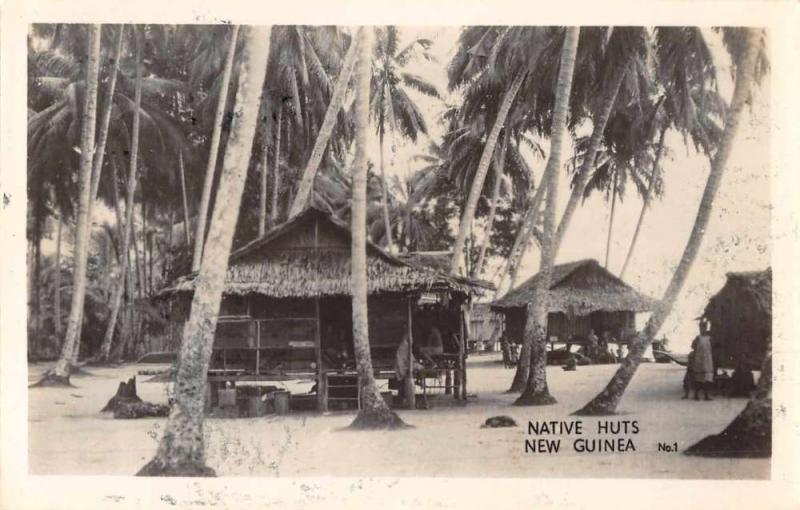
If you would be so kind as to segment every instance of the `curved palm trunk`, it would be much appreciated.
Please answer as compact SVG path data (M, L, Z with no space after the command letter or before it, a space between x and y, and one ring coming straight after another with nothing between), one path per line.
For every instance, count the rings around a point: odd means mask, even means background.
M371 37L372 29L368 27L361 27L358 32L357 42L352 42L359 47L359 57L355 72L356 76L356 145L353 169L351 226L352 300L352 311L354 350L359 378L360 402L361 406L358 415L349 427L359 429L394 428L404 425L402 421L388 406L379 392L374 376L370 353L368 333L366 232L367 190L367 161L366 150L369 113Z
M720 146L711 162L711 168L690 236L679 263L659 304L643 330L632 340L629 352L619 368L604 389L581 409L574 413L580 415L597 415L614 413L628 385L632 379L646 349L651 343L666 318L671 311L699 250L712 210L714 199L723 175L735 140L742 114L754 81L758 31L754 29L748 29L748 37L746 53L742 62L737 67L734 92L729 112L726 118L725 127Z
M557 257L564 236L573 216L578 204L582 197L592 171L595 166L595 160L601 144L604 132L625 74L620 69L613 84L600 109L598 115L593 119L594 123L589 146L575 180L572 189L567 205L559 223L555 234L554 257Z
M393 251L393 239L391 227L391 221L389 212L388 201L387 180L386 180L384 164L384 133L382 129L379 135L379 142L380 158L379 158L381 177L382 207L386 241L386 246L389 251Z
M617 181L618 177L615 172L613 187L612 188L612 200L609 221L607 236L607 240L605 258L604 268L608 269L609 264L610 252L610 245L612 238L613 228L613 224L615 212L615 207L617 195Z
M479 256L472 275L473 277L478 278L482 272L485 261L487 248L490 243L491 232L492 232L499 200L499 194L501 181L505 164L505 160L510 131L506 130L505 136L501 147L499 156L495 162L494 184L491 197L490 208L485 235L479 251Z
M137 180L140 122L140 110L142 90L142 43L138 29L134 28L136 43L136 58L137 66L134 97L134 107L131 137L131 150L129 164L129 171L126 183L125 214L124 228L121 233L121 262L123 266L112 294L111 303L111 311L98 358L102 362L109 362L114 333L118 319L123 295L126 277L132 290L132 269L129 262L129 255L134 229L134 218L135 206L134 202ZM114 189L115 204L119 205L116 189L117 181L117 168L112 164L112 177ZM138 259L138 251L134 248L134 252ZM116 220L120 221L119 213Z
M454 248L451 264L451 274L459 274L462 265L467 237L470 231L479 199L500 132L505 122L514 100L525 78L525 71L519 71L504 96L494 124L487 138L478 167L472 182L471 189L464 207Z
M222 125L232 72L239 26L232 25L230 35L230 41L226 57L222 81L214 121L211 140L200 205L198 211L192 262L192 271L198 271L202 257L209 204L218 156L221 135ZM190 238L187 234L187 244Z
M659 163L664 151L664 140L667 127L663 127L659 139L657 153L653 165L650 181L648 187L637 222L633 236L623 265L619 275L620 279L623 278L632 256L643 222L643 220L651 198L655 180L657 174Z
M92 163L95 140L100 51L101 25L92 25L89 29L89 37L85 92L82 122L79 186L79 202L77 220L76 244L74 250L73 291L69 318L61 355L51 378L60 383L69 383L70 366L79 349L79 333L86 288L86 278L90 227L89 204L91 196Z
M271 200L270 221L272 225L277 224L280 216L279 203L279 194L281 182L280 165L280 153L282 121L283 105L282 102L278 109L276 138L275 149L275 156L273 164L273 180ZM288 137L288 125L287 127L287 139Z
M139 476L214 476L214 471L206 466L203 433L205 395L207 376L229 257L254 140L259 111L259 102L265 78L270 42L271 27L254 26L245 31L244 55L239 67L239 83L235 101L233 121L224 159L207 241L196 283L189 319L185 325L175 383L175 400L155 457L138 472Z
M530 372L525 390L519 398L515 401L514 405L547 405L557 402L549 393L546 375L546 342L549 295L552 267L555 253L554 238L555 222L562 140L566 127L567 112L572 85L574 67L578 44L579 27L569 27L566 33L561 58L551 132L551 146L547 166L547 200L544 212L542 252L540 271L541 276L534 288L535 298L526 311L525 338L530 337L531 351Z
M303 174L289 212L289 217L295 216L305 208L310 199L316 174L323 155L336 123L338 114L341 109L357 56L357 47L352 41L346 54L327 109L308 162Z

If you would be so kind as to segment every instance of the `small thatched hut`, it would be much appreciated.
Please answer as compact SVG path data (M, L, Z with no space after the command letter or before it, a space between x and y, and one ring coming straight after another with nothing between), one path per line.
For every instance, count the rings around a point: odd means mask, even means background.
M329 399L354 399L348 388L357 388L352 336L350 230L346 225L322 210L312 207L231 254L214 347L209 380L213 382L238 381L272 381L286 379L305 379L316 383L318 408L327 409ZM372 243L367 243L369 334L372 358L377 378L394 379L395 353L406 332L410 331L412 348L418 355L434 327L440 331L445 351L434 368L443 368L452 384L449 390L464 399L466 394L464 310L474 294L493 287L487 283L453 276L393 256ZM167 301L176 333L181 331L180 324L187 319L196 274L187 274L177 278L161 294Z
M593 258L553 266L549 296L547 335L551 342L583 343L593 329L598 336L607 331L620 343L627 343L635 333L635 313L652 311L655 305L655 300L640 293L605 269ZM511 342L521 342L524 334L527 305L535 299L535 284L540 277L538 273L491 304L491 308L505 315L505 335Z
M720 368L744 368L750 370L760 370L772 333L772 291L771 287L772 273L770 268L763 271L741 272L732 272L727 274L727 281L720 291L711 298L702 316L709 321L715 367Z

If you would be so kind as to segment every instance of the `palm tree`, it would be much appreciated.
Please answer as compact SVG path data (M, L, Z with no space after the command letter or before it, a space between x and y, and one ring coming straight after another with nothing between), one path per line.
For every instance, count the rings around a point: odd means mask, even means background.
M53 372L45 376L42 382L47 381L68 386L71 366L77 355L79 338L80 324L86 289L86 275L90 226L89 205L91 194L92 165L94 152L97 102L97 92L99 76L101 25L92 25L89 29L89 41L87 50L86 73L86 90L84 96L81 137L79 199L76 240L74 254L73 288L69 319L60 358Z
M198 271L202 256L209 205L219 149L223 121L234 62L239 26L234 24L230 29L230 38L227 51L214 121L206 170L197 219L197 226L195 236L192 264L192 271ZM263 235L263 225L260 225L260 234Z
M628 385L633 377L647 347L652 341L665 320L678 296L698 252L712 211L715 196L718 189L731 152L746 103L750 100L752 87L766 71L766 58L763 54L765 33L758 29L726 29L724 39L732 55L736 68L734 91L729 110L725 118L723 138L719 148L712 159L710 172L691 233L679 263L661 300L643 330L632 340L628 355L605 388L575 414L582 415L613 414Z
M499 136L512 105L525 77L525 71L519 70L504 95L495 121L487 137L486 143L468 196L464 206L451 262L451 273L459 274L463 258L463 252L468 233L471 228L472 223L491 160Z
M376 39L371 84L373 94L371 100L371 115L375 122L379 138L380 161L380 175L382 183L382 201L385 229L386 246L392 249L393 243L389 213L388 186L385 174L384 161L384 140L388 130L394 135L399 132L402 136L416 142L419 133L427 135L428 131L424 117L407 92L409 88L429 97L442 98L434 85L419 76L403 70L415 57L421 57L429 61L434 59L428 51L433 43L429 39L421 38L414 39L401 50L400 45L400 33L394 25L375 29ZM392 151L394 155L396 142L393 135Z
M648 89L640 83L648 76L645 64L649 47L647 29L640 27L614 27L609 35L604 57L601 67L599 93L601 100L596 106L592 118L592 133L580 166L575 175L569 200L557 228L555 240L555 255L557 256L561 243L586 186L597 163L597 155L602 146L604 133L621 90L628 96L637 98Z
M388 211L390 228L399 233L398 245L406 251L427 250L432 248L440 234L437 228L433 223L428 209L435 190L441 177L438 172L424 169L420 169L408 176L402 180L396 176L391 181L394 199ZM386 231L383 208L381 203L377 213L369 206L367 214L368 231L372 240L376 242L385 242Z
M313 149L307 163L289 212L290 217L296 215L305 208L311 195L315 177L324 153L333 132L339 113L342 108L344 99L356 59L356 49L352 41L345 56L321 125L316 138Z
M175 402L155 457L138 472L139 476L207 476L215 473L206 466L203 436L203 425L206 381L225 276L246 175L251 156L258 118L260 98L264 83L270 44L270 27L250 27L245 33L243 49L244 55L239 67L239 80L230 135L228 140L206 246L198 276L189 319L184 330L175 385Z
M656 80L664 90L656 102L647 131L651 137L657 137L655 155L648 189L643 199L642 206L624 264L620 272L620 277L624 276L630 262L652 194L657 188L653 188L660 180L660 162L663 156L663 142L667 130L674 129L692 141L696 149L711 159L720 142L722 131L717 122L722 116L725 107L716 90L716 77L710 50L699 27L655 27Z
M125 204L126 217L121 239L121 262L125 264L130 248L131 238L134 228L134 199L137 180L137 173L139 161L139 139L141 116L140 117L142 93L142 63L143 45L141 29L137 26L133 26L136 56L136 79L130 148L131 147ZM125 286L126 277L130 278L130 271L122 270L112 294L111 311L99 357L100 362L108 362L113 338ZM116 178L112 184L117 187ZM117 202L117 210L119 210L119 203Z
M363 27L358 30L357 40L350 44L358 47L358 60L355 72L356 152L353 164L353 186L351 228L352 233L351 252L352 274L352 312L354 347L360 390L360 410L350 427L359 429L394 428L405 426L402 421L388 406L379 392L374 376L370 352L368 332L367 287L366 214L367 166L366 148L369 117L370 73L370 58L372 47L371 28Z
M657 144L656 153L649 178L649 184L646 192L642 200L642 205L631 241L622 267L619 274L620 279L623 278L630 261L642 226L646 211L653 196L655 191L655 185L658 180L661 167L659 165L665 151L664 142L666 131L666 126L661 128Z
M525 390L519 398L515 401L515 405L545 405L555 403L555 399L550 395L546 378L546 335L548 311L550 279L555 252L554 236L559 174L557 170L560 166L562 137L567 125L567 115L578 43L579 27L571 27L566 29L562 51L562 57L556 91L556 98L553 115L553 125L551 129L551 147L545 172L548 176L547 187L547 202L544 212L543 239L540 272L541 277L534 290L535 294L534 302L528 305L526 317L525 336L531 337L530 372Z

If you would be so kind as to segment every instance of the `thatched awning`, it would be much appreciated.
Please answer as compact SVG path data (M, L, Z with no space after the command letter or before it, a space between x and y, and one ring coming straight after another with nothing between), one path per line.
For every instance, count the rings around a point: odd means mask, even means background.
M351 263L349 245L349 229L342 223L321 211L311 208L284 224L275 228L260 239L251 243L231 254L224 293L240 295L254 293L277 298L303 298L351 294ZM373 294L395 292L433 292L440 291L473 294L494 289L490 283L477 280L451 276L437 270L402 260L387 253L372 243L368 243L367 271L368 275L368 293ZM284 242L273 242L290 233L309 217L316 214L320 222L319 228L329 229L344 237L347 242L336 246L330 244L320 247L293 247ZM179 292L190 292L194 291L196 274L192 273L175 279L169 287L161 291L161 295Z
M621 311L642 312L650 311L655 308L657 301L639 292L629 285L606 270L593 258L554 266L552 271L548 309L550 313L561 312L571 315L583 316L598 311L617 312ZM541 277L538 273L493 303L492 308L499 311L527 306L535 297L534 288Z

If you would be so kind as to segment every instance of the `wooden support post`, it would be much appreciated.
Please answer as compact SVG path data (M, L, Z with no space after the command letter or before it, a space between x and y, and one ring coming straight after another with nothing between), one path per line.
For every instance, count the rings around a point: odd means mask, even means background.
M320 323L320 312L319 297L315 298L315 315L316 319L315 336L316 357L317 371L317 405L318 411L323 412L328 411L328 392L327 375L323 366L322 355Z
M255 373L257 377L260 372L260 325L260 321L255 320L256 328L256 356Z
M445 395L449 395L453 393L453 383L452 370L448 367L445 372Z
M316 322L315 331L316 362L317 368L317 407L319 412L328 412L328 381L327 374L323 366L321 339L321 323L320 316L319 287L317 283L316 278L319 272L319 266L315 272L315 318ZM314 225L314 247L315 263L319 265L319 218L315 216Z
M412 296L408 296L407 303L407 307L408 313L407 317L408 337L408 349L409 363L408 374L404 380L405 386L406 401L405 404L408 409L415 409L416 405L415 400L414 358L413 353L413 329Z
M461 397L465 402L467 399L467 386L466 363L466 357L468 342L466 335L465 322L466 318L464 310L464 304L463 302L459 305L460 325L459 323L461 341L460 344L460 367L461 375L460 379L461 385Z

